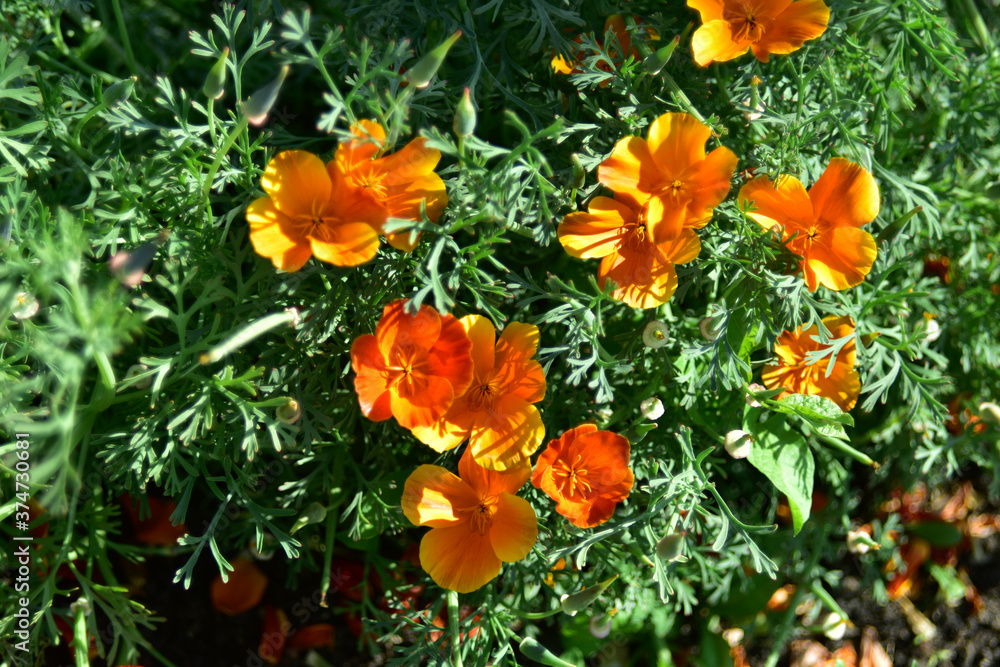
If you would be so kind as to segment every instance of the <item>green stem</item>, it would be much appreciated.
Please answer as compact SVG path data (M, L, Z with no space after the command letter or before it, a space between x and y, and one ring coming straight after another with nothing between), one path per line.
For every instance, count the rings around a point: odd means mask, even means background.
M857 450L847 443L835 438L830 437L813 430L813 435L817 440L830 447L847 455L865 465L876 469L880 467L879 464L865 454Z
M81 146L81 136L83 127L95 116L106 109L106 106L103 102L92 107L76 125L74 132L73 139L77 146Z
M122 10L120 4L120 0L112 0L112 5L117 25L122 41L122 45L124 49L129 69L133 74L137 72L136 62L132 48L128 31L126 27Z
M561 607L544 612L524 612L507 606L508 610L520 618L527 620L538 620L551 617L563 611Z
M456 667L463 667L462 655L460 647L459 620L459 612L458 593L454 591L448 591L447 596L447 600L449 612L449 629L451 637L452 655L452 664Z
M326 598L327 593L330 587L331 579L332 558L336 532L338 523L338 513L337 508L332 508L327 511L326 523L326 534L324 558L324 563L321 581L321 594L320 607L327 607Z
M215 148L216 142L215 115L214 112L214 99L210 98L208 101L207 110L207 117L209 129L211 146Z
M243 116L232 132L228 135L226 140L219 149L213 162L210 167L203 186L203 191L204 197L207 202L215 176L223 159L240 135L248 126L248 118Z
M228 354L238 349L271 330L285 324L293 323L300 317L296 309L289 309L283 312L273 313L253 322L239 331L224 342L207 353L202 355L199 361L204 365L215 363Z
M76 667L89 667L89 638L87 633L86 620L86 605L77 603L74 613L74 654ZM81 598L80 603L85 602Z
M829 610L835 613L845 621L849 621L849 617L846 613L835 600L830 593L826 591L821 582L814 578L810 583L810 591L825 604Z

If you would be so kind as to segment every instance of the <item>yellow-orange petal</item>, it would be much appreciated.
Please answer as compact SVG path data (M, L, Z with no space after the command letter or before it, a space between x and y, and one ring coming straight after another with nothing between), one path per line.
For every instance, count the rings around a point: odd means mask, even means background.
M787 6L769 25L759 41L752 46L754 53L761 62L768 62L770 54L781 55L791 53L801 48L804 42L818 38L826 31L830 14L829 8L820 0L797 0Z
M683 198L672 192L668 191L665 195L651 197L646 204L646 223L649 236L652 243L657 244L669 242L679 237L687 224L689 199Z
M801 182L793 176L781 175L774 183L766 176L758 176L743 186L738 195L738 200L741 206L751 205L755 209L746 214L767 230L775 226L785 227L788 235L793 231L807 229L814 220L813 206L809 196Z
M310 238L312 254L318 259L337 266L352 267L368 262L377 254L380 244L378 232L367 223L361 222L329 223L324 221L313 229Z
M504 363L518 363L530 359L535 355L540 338L540 333L537 325L519 322L510 322L504 328L497 342L496 348L498 360Z
M558 74L567 75L574 73L574 63L572 63L561 54L557 54L550 60L550 65L554 72Z
M234 616L245 612L257 606L262 598L269 580L251 560L244 558L235 558L231 564L234 569L229 573L225 583L219 574L212 583L210 593L213 606L216 610L227 615Z
M300 150L282 151L269 161L262 178L262 187L271 198L276 208L289 217L301 216L311 218L317 215L325 207L331 196L332 183L326 168L321 159L312 153Z
M431 221L436 222L449 201L444 183L438 174L433 172L421 175L404 184L387 186L385 198L383 203L389 217L404 219L421 220L421 204L423 203L427 217Z
M375 121L369 120L361 120L351 126L350 130L354 138L339 145L335 155L335 160L344 171L350 171L374 159L378 152L384 147L386 135L383 127Z
M648 252L640 252L625 248L604 258L601 263L598 273L598 284L603 289L607 280L613 280L618 286L611 294L614 299L619 300L634 308L647 309L666 303L673 295L678 285L676 272L672 263L659 260L651 244Z
M830 376L825 376L826 361L821 361L812 376L813 394L833 400L843 411L850 411L855 406L861 391L861 383L859 374L852 366L845 363L836 362Z
M430 427L445 415L453 402L455 395L452 384L446 378L413 373L408 376L404 376L390 388L390 404L393 415L401 426L407 429L411 429Z
M391 377L375 337L370 334L365 334L355 339L351 347L351 365L356 374L354 384L362 413L373 421L384 421L392 416L389 388Z
M738 163L738 159L734 152L726 147L718 147L709 153L703 161L692 166L680 179L686 184L691 201L688 205L688 212L686 226L700 228L710 222L714 208L724 201L731 188L731 180Z
M666 113L653 120L648 131L648 149L656 164L667 180L671 180L706 157L705 144L711 137L711 129L689 113Z
M601 163L598 169L598 181L615 192L617 200L639 207L648 200L656 182L662 177L645 140L639 137L627 137L617 142L610 156Z
M483 497L497 495L503 492L514 494L520 489L531 475L530 462L526 461L522 464L503 471L487 469L475 461L471 447L467 447L459 462L459 475L465 481Z
M390 363L394 363L398 355L406 352L412 348L425 351L430 349L440 337L442 323L440 315L432 307L422 305L417 312L412 314L405 311L405 300L400 299L385 305L375 333L379 348Z
M481 534L467 523L462 523L457 525L432 529L422 539L419 552L421 565L436 583L443 588L463 593L468 593L477 590L491 581L499 574L502 565L493 548L489 531Z
M460 512L479 505L478 496L468 484L452 473L438 466L425 464L418 467L406 480L401 501L401 505L405 516L415 525L441 527L457 524L467 520L467 515Z
M635 210L624 204L607 197L599 196L590 202L587 212L574 212L565 216L558 229L558 238L568 254L581 259L599 258L607 255L614 251L624 238L626 225L635 223L638 217Z
M469 446L476 463L490 471L505 471L519 468L525 465L544 440L544 426L539 412L535 407L516 395L510 394L499 398L492 408L480 414L470 432Z
M496 346L496 331L491 321L487 318L477 315L470 315L460 319L459 321L471 342L471 354L473 362L474 376L483 377L494 369Z
M452 385L455 397L460 396L470 387L473 377L472 343L460 321L451 314L440 316L440 331L428 355L427 372L437 377L444 378Z
M508 393L519 397L529 403L537 403L543 399L547 390L547 383L543 369L540 363L532 359L520 361L516 363L503 363L498 366L495 377L502 393Z
M871 174L861 166L844 158L834 158L808 193L817 220L828 222L836 227L860 227L874 220L878 215L880 206L878 188Z
M456 447L466 440L475 422L476 413L469 410L464 397L455 399L452 405L442 418L429 426L415 427L410 431L416 438L436 451L441 452L447 451Z
M866 231L853 227L835 227L825 234L820 243L814 243L807 251L803 262L807 285L812 292L820 284L837 291L846 289L860 284L870 271L877 256L877 246L873 237Z
M495 553L503 562L515 562L524 558L529 554L537 539L537 518L534 510L526 499L507 493L501 493L497 499L496 511L490 530L490 539Z
M719 19L706 22L696 30L692 38L692 47L696 63L704 67L716 61L727 61L738 57L749 51L751 41L742 39L736 40L733 35L731 26L727 21Z
M404 186L411 183L417 178L432 173L440 160L441 155L439 150L428 147L426 139L421 137L412 140L402 149L378 160L376 168L385 174L384 184L388 187L397 186Z
M663 258L676 265L681 265L696 260L701 250L701 245L699 236L691 229L684 229L680 235L675 239L669 242L656 245L657 249Z
M251 243L258 255L270 259L276 268L290 272L300 270L312 255L312 249L303 229L297 226L275 207L269 196L257 199L248 206L247 217L251 230L249 235Z
M723 18L724 0L687 0L687 6L699 12L702 23L707 23L714 20L720 20Z

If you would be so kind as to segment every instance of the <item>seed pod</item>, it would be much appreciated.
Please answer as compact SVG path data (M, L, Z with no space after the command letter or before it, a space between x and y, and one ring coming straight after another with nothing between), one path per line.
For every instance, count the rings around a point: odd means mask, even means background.
M665 323L658 321L652 321L646 325L643 331L642 338L645 345L651 349L658 349L663 347L669 342L669 331Z
M225 92L225 87L227 76L227 63L229 51L230 51L228 46L223 49L222 53L207 75L202 91L204 95L210 99L216 100L221 98Z
M662 402L656 397L651 397L641 402L640 407L641 412L645 418L654 421L660 418L665 412Z
M761 407L761 403L754 398L750 393L747 393L745 398L746 403L751 407L757 408ZM766 391L766 387L757 383L751 383L747 389L751 392L759 392Z
M418 89L426 88L434 77L442 64L449 50L462 34L461 30L458 30L418 61L407 73L411 85Z
M732 430L725 437L724 446L727 452L732 458L739 459L744 459L750 454L752 447L752 436L741 430Z
M470 89L465 88L461 99L457 107L453 125L453 129L456 136L463 138L470 136L474 133L477 122L477 115L476 110L471 100Z
M251 124L255 126L263 125L276 100L281 87L290 69L288 65L284 65L275 79L270 83L253 93L242 105L243 113Z

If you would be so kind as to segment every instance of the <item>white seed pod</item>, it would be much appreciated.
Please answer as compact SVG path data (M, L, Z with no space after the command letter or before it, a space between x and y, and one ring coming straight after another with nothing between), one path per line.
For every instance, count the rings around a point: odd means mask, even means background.
M983 421L995 424L1000 426L1000 406L993 402L984 402L979 405L979 416Z
M867 533L861 530L849 530L847 536L846 541L847 547L849 552L860 555L867 554L873 547L878 549L880 545L873 540Z
M662 402L656 397L652 397L646 399L641 402L640 407L641 412L644 417L649 420L654 421L662 417L665 411Z
M39 309L39 304L36 298L32 294L25 292L20 292L15 296L14 300L12 313L15 318L19 320L23 320L28 319L35 315Z
M755 107L752 103L752 99L749 97L743 100L742 105L745 108L742 113L746 121L751 122L758 120L762 115L765 110L765 107L762 101L759 101ZM756 109L752 112L746 108Z
M124 377L126 380L137 377L150 369L146 364L137 363L129 367ZM138 380L132 384L132 387L136 389L145 389L150 387L152 383L152 376L148 376Z
M750 393L747 393L745 398L746 403L751 407L757 408L761 407L761 403L754 398ZM758 383L753 383L748 386L748 390L752 392L759 392L766 391L766 387Z
M645 346L651 349L658 349L663 347L669 342L669 330L665 323L658 321L651 321L645 327L642 336Z
M741 430L732 430L725 437L724 446L728 454L735 459L744 459L750 454L752 447L752 436Z
M588 629L591 635L599 639L603 639L609 636L612 628L612 617L608 614L599 614L601 615L591 616L588 623Z
M699 329L700 333L704 339L710 342L715 341L719 336L719 331L713 328L712 321L713 323L713 317L704 317L699 323Z

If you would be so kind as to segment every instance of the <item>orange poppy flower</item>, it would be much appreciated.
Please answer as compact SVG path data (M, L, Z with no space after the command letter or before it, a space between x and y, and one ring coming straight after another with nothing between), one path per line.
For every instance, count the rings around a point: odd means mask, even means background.
M637 210L626 203L605 197L596 197L590 203L588 212L574 212L565 217L558 230L559 240L570 255L583 259L603 257L598 272L599 286L603 289L608 278L618 284L611 296L635 308L652 308L667 302L673 295L678 285L675 264L685 264L696 259L701 249L699 237L693 230L685 228L676 237L659 244L653 243L647 230L648 218L663 214L663 208L659 199L651 200L645 209Z
M630 456L630 443L624 436L605 431L599 431L594 424L584 424L566 432L559 438L551 441L536 463L531 482L557 502L556 511L579 528L591 528L606 522L612 515L617 504L628 497L634 483L634 475L629 466Z
M739 160L729 148L719 147L706 155L705 144L711 136L711 130L688 113L665 113L649 124L648 139L629 137L618 141L610 156L601 163L598 170L599 181L615 192L617 201L626 201L638 208L645 206L652 200L657 200L658 210L649 212L647 226L654 243L662 243L678 238L685 227L701 228L711 220L713 209L724 200L730 189L730 182Z
M211 585L210 593L213 606L216 610L227 615L234 616L245 612L257 606L262 598L268 583L268 578L251 560L241 557L233 560L232 565L234 570L228 574L227 582L223 582L221 575L217 576Z
M539 341L538 327L516 321L507 325L497 341L495 328L489 320L476 314L460 319L461 324L472 343L473 380L466 392L455 400L448 412L437 422L427 427L413 429L413 435L439 452L454 448L468 438L470 450L477 463L491 470L504 470L522 465L540 446L544 436L544 428L539 411L533 404L543 400L546 390L546 381L541 365L533 358Z
M844 411L850 411L855 405L861 390L860 376L855 369L856 357L855 341L851 339L840 351L829 376L825 373L830 359L825 358L814 364L806 364L807 353L830 347L818 342L818 328L814 325L804 330L800 328L793 332L785 331L775 342L775 352L779 363L765 366L762 376L763 382L768 389L786 388L780 399L789 394L817 395L832 400ZM854 334L855 328L849 317L831 317L823 319L824 326L831 332L831 339L838 339Z
M609 31L613 32L623 52L637 60L641 59L641 55L637 49L633 47L630 34L624 17L620 14L614 14L607 17L602 35L606 35ZM552 69L558 74L567 75L582 72L579 61L587 55L581 52L576 55L577 61L571 61L560 54L555 54L550 63ZM643 32L648 41L659 41L660 37L658 32L651 27L643 27ZM608 53L617 65L623 63L628 57L622 57L618 50L610 47ZM598 69L605 71L611 71L610 67L606 62L602 61L597 64ZM633 17L636 25L641 25L641 18ZM582 44L582 39L578 36L574 41ZM606 81L600 84L603 88L607 85Z
M860 227L874 220L879 212L879 191L871 174L862 167L843 158L834 158L821 176L808 192L797 178L785 175L773 183L765 176L753 179L741 188L738 198L741 206L753 205L754 209L746 214L765 228L781 232L790 250L803 257L802 266L805 281L810 291L815 291L820 284L838 291L860 284L869 272L877 256L877 247L874 238Z
M354 383L362 412L372 421L382 421L394 416L400 425L408 429L426 427L441 419L451 406L456 396L461 396L471 383L473 370L472 345L460 322L451 315L441 315L432 307L424 305L413 315L404 312L404 300L397 300L385 306L374 335L366 334L354 339L351 350L351 362L356 374Z
M537 519L531 504L514 494L524 485L531 473L530 466L526 464L503 472L487 470L473 460L471 449L467 448L459 463L459 476L435 465L421 465L410 475L405 484L401 502L403 512L412 523L433 528L422 538L419 555L421 566L439 586L462 593L473 592L498 576L503 562L515 562L526 557L537 540Z
M383 127L374 121L363 120L350 128L356 138L339 145L334 159L347 181L359 190L370 206L383 210L383 222L389 218L420 220L422 202L429 220L436 222L449 201L443 180L434 171L441 157L440 151L427 147L424 137L413 139L402 149L392 154L378 158L374 157L384 148L386 135ZM409 252L417 246L417 240L410 241L408 232L384 235L393 247Z
M340 266L356 266L371 260L376 254L380 245L378 231L386 219L384 209L371 200L361 188L349 182L335 161L325 165L320 158L305 150L282 151L270 160L262 178L262 186L267 195L252 202L247 209L251 243L258 254L271 260L276 268L287 271L297 271L313 256L325 262Z
M782 55L791 53L802 47L803 43L821 36L827 28L830 12L822 0L688 0L688 6L699 11L703 25L696 30L692 38L695 62L704 67L716 61L728 61L743 55L751 48L760 62L768 62L771 54Z

